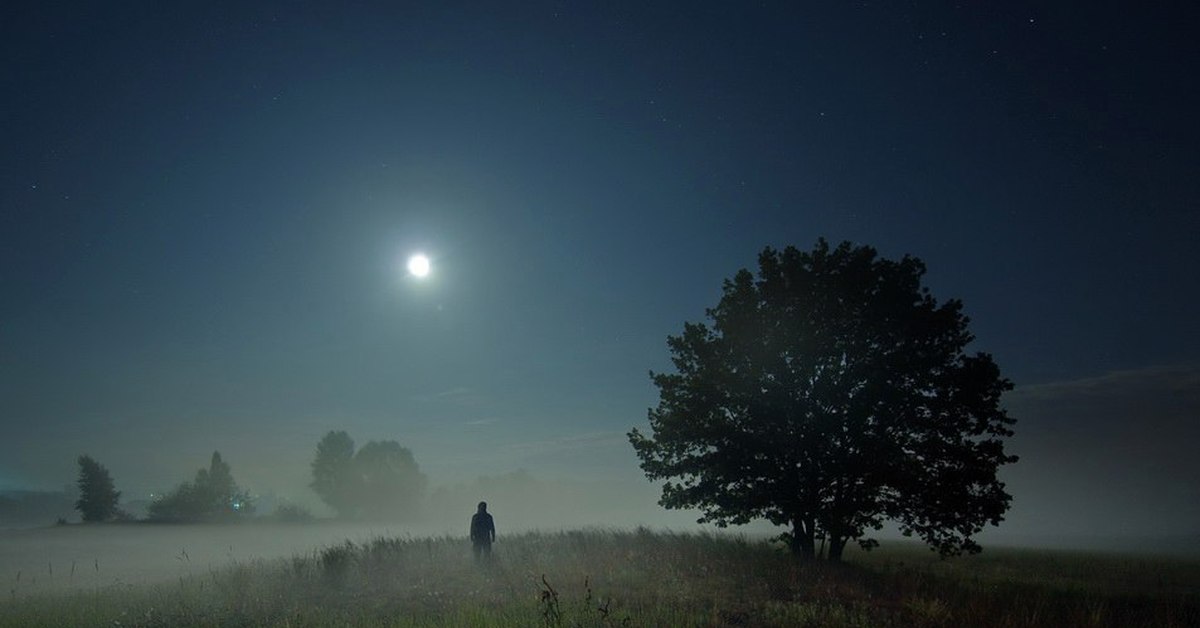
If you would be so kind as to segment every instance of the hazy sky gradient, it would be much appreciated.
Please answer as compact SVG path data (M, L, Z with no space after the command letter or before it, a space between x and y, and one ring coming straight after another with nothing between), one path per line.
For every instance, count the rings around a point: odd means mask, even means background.
M1013 527L1050 534L1113 518L1152 500L1158 514L1125 518L1131 530L1200 529L1197 461L1178 444L1197 437L1200 297L1195 289L1200 218L1197 13L1190 3L1093 3L1085 10L1022 2L985 7L936 3L699 3L501 4L303 3L62 3L8 4L0 13L0 320L0 487L60 487L76 477L75 456L86 451L108 466L127 495L167 488L189 477L218 448L242 484L304 499L314 444L329 429L346 429L359 442L388 438L409 446L435 485L524 468L539 477L637 482L636 460L623 436L658 399L646 371L669 367L665 339L716 303L722 279L752 265L763 245L810 247L817 237L871 244L890 257L911 253L926 261L934 296L963 298L978 342L1017 384ZM432 256L434 273L423 283L404 276L404 257L418 249Z

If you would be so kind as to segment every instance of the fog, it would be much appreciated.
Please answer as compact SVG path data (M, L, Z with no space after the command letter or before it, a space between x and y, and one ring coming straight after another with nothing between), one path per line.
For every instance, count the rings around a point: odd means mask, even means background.
M1009 449L1022 458L1002 471L1014 501L1004 523L984 537L1022 545L1140 549L1148 548L1195 552L1200 528L1200 464L1193 452L1200 437L1200 371L1194 368L1175 367L1119 371L1094 377L1019 387L1007 397L1007 406L1018 422Z
M409 538L452 536L462 539L464 555L470 551L467 536L469 520L481 498L488 498L498 531L497 543L504 543L505 536L524 532L587 528L627 528L640 525L681 530L696 530L695 513L667 512L654 505L655 489L647 483L630 486L601 481L572 483L537 479L525 471L433 489L418 520L403 523L381 522L348 522L322 517L309 522L278 523L265 516L237 523L175 524L141 522L10 527L0 531L0 577L9 582L13 596L39 592L118 587L198 575L236 565L306 554L347 541L360 542L383 536ZM765 526L748 526L732 532L760 537L770 529Z
M22 587L94 586L175 577L232 563L308 552L327 544L386 535L413 537L449 535L466 539L469 518L479 500L487 500L501 537L522 531L589 527L698 529L696 512L666 510L657 505L658 486L644 479L621 433L587 434L522 443L417 437L413 452L429 482L424 498L404 523L335 523L331 512L307 486L315 441L280 453L239 445L222 449L237 481L256 497L259 507L256 519L242 524L160 525L146 523L54 526L56 518L78 522L71 495L60 491L4 495L0 506L0 576L14 580L20 572ZM1200 529L1200 471L1190 449L1200 436L1195 418L1200 412L1197 370L1176 368L1119 372L1093 378L1018 387L1006 400L1018 423L1010 447L1022 460L1001 471L1014 500L1003 524L979 535L984 546L1024 546L1134 552L1195 553ZM111 454L118 449L98 438L95 452L107 452L124 507L137 515L148 494L129 486L166 489L188 478L206 459L197 446L189 456L177 456L170 473L161 472L162 450L148 460ZM273 511L284 503L304 508L315 516L312 523L270 524ZM55 479L42 485L71 485L75 471L70 450L59 451ZM762 523L730 531L764 538L778 531ZM877 535L886 542L901 537L889 526ZM472 464L470 452L483 451Z

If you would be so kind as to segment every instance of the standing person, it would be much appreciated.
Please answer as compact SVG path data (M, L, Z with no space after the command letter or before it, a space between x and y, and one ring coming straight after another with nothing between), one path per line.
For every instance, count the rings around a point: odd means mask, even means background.
M495 529L493 517L487 511L487 502L480 501L476 513L472 516L470 528L470 536L473 546L474 555L477 560L490 557L492 544L495 539Z

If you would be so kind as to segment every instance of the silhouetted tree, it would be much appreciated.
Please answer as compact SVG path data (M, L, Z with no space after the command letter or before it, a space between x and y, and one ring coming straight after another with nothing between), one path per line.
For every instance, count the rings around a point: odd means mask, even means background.
M107 469L89 456L81 455L78 459L80 470L78 481L79 497L74 505L80 513L84 522L100 522L110 520L118 514L118 501L121 493L116 490L112 479Z
M394 440L368 442L355 455L354 466L360 479L358 501L364 516L377 519L408 520L415 518L426 487L426 478L420 471L412 453Z
M685 324L683 334L667 339L677 373L650 373L661 400L649 413L650 437L634 429L628 435L648 478L666 480L660 503L669 508L699 507L705 520L724 526L763 518L791 530L783 535L796 555L814 557L817 540L829 541L828 558L839 560L846 542L854 539L867 550L877 543L863 536L889 519L896 521L905 535L915 534L944 555L980 550L973 537L988 523L998 525L1011 499L995 476L999 466L1017 459L1004 453L1002 439L1010 435L1012 421L1000 407L1001 393L1012 388L988 354L963 352L973 339L958 299L939 304L920 283L926 267L914 256L892 261L879 258L873 248L844 243L832 250L822 238L811 252L765 249L759 257L758 279L744 269L725 283L718 307L706 311L713 324Z
M193 482L183 482L170 492L158 497L151 502L147 508L148 519L155 521L194 521L202 519L209 514L209 502Z
M313 480L310 486L319 497L342 517L353 517L356 513L356 502L361 480L354 471L354 442L345 431L329 431L318 444L315 458L311 464Z
M152 502L148 508L149 518L153 520L188 521L225 518L252 514L254 509L250 495L237 487L228 464L224 462L218 451L214 451L208 468L200 468L193 482L184 482L173 491Z
M364 517L382 519L410 519L414 517L424 494L426 481L411 452L395 441L370 441L355 453L353 441L345 431L331 431L318 443L316 456L312 464L313 481L310 485L322 500L344 517Z
M218 515L226 515L238 513L240 509L239 497L243 494L237 487L228 464L224 462L218 451L214 451L208 469L199 469L194 485L200 494L200 498L204 504L206 512Z

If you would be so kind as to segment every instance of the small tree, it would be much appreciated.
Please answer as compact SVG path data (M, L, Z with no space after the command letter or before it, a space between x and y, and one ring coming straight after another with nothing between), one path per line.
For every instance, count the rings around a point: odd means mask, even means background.
M790 529L784 536L797 556L814 557L817 540L829 541L828 558L838 560L847 541L856 540L866 549L876 544L864 534L893 519L905 535L916 534L944 555L980 550L973 537L986 524L999 524L1011 498L995 475L999 466L1017 459L1004 453L1002 438L1011 435L1011 420L999 405L1001 393L1012 388L988 354L963 352L972 339L959 300L938 304L920 282L926 267L908 255L897 262L878 258L875 249L844 243L832 250L822 238L812 252L763 250L757 279L745 269L726 282L719 305L707 311L714 325L686 324L682 335L667 339L677 373L650 374L661 395L659 405L649 411L650 437L634 429L628 435L648 478L666 480L660 503L669 508L700 507L704 520L721 525L764 519Z
M115 490L115 486L108 470L88 455L81 455L78 459L80 470L78 482L79 496L75 504L76 509L80 511L83 522L98 522L107 521L118 515L118 501L121 493Z

